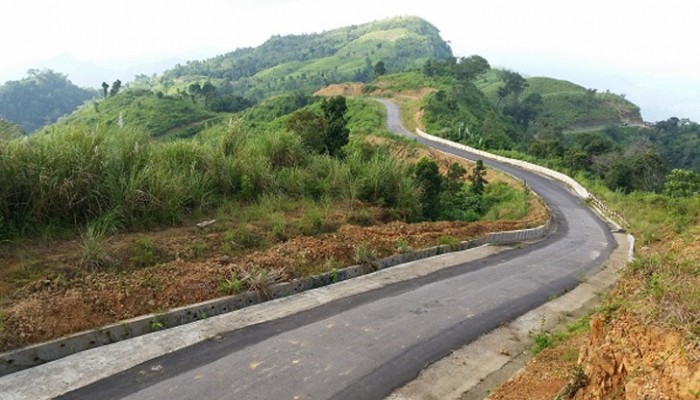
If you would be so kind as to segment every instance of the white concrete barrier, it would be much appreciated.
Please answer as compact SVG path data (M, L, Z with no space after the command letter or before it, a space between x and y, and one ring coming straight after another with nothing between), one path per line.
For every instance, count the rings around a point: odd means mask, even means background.
M630 225L620 213L610 210L604 202L591 193L582 185L572 178L567 175L533 163L501 156L458 143L429 134L417 128L416 130L417 135L426 139L475 154L483 157L492 160L515 166L561 182L565 184L571 188L575 194L584 200L589 200L598 213L614 227L616 231L623 231L621 224L627 227Z
M516 166L526 170L534 172L557 180L566 184L573 189L576 194L584 200L592 197L588 190L572 178L562 173L525 161L504 157L471 147L429 134L419 129L415 129L418 135L432 141L479 155L485 158Z

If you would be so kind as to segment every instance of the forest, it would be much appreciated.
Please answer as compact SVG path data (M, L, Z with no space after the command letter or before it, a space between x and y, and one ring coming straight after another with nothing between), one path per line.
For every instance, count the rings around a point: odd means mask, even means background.
M50 70L41 70L31 69L25 78L18 81L9 81L0 86L0 118L13 122L19 126L24 132L29 133L45 125L51 124L63 116L70 113L86 101L96 96L97 92L93 90L80 88L72 83L66 75Z

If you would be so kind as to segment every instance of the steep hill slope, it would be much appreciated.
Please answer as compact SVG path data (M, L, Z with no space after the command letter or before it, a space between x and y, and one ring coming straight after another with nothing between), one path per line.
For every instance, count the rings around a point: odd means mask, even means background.
M399 17L337 29L322 33L284 36L274 36L259 47L241 49L203 61L192 61L164 73L160 81L161 86L167 93L185 87L190 83L211 79L217 86L224 87L238 94L258 99L291 90L314 91L328 84L349 81L367 81L372 77L373 69L377 62L382 61L388 72L398 72L410 67L419 66L429 58L442 59L452 56L449 45L440 37L438 29L426 21L416 17Z

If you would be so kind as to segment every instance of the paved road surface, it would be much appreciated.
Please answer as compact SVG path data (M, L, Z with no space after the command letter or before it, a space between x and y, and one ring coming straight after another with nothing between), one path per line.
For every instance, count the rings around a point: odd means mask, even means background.
M476 262L461 264L424 277L390 285L277 320L227 333L219 340L207 341L156 359L63 396L64 399L297 399L382 399L394 389L415 377L425 366L498 326L547 301L552 295L574 287L581 275L599 266L609 255L613 242L608 229L583 203L558 184L524 171L490 162L484 162L525 179L550 205L557 222L557 230L546 239L533 245L499 254ZM395 132L411 136L400 124L396 107L385 101L388 111L388 127ZM472 155L460 151L417 140L457 155L472 159Z

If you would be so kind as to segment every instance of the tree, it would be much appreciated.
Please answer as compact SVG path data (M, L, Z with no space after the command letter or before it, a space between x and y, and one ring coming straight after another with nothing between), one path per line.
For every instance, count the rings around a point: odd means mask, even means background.
M471 184L470 193L476 196L482 196L485 186L488 182L485 178L486 174L486 170L482 160L477 160L476 164L469 177Z
M207 102L206 107L215 112L237 112L252 106L253 104L251 101L241 96L237 96L232 94L223 94L225 95L215 97L211 100Z
M627 147L623 153L611 152L595 158L596 167L604 177L604 181L609 188L627 193L635 191L659 192L663 187L664 178L667 171L666 164L663 159L653 146L643 142L639 142Z
M579 148L575 147L567 150L563 157L564 165L568 168L574 171L587 171L591 164L589 154Z
M615 144L609 137L596 132L595 133L589 132L585 132L574 135L573 138L576 146L591 156L595 156L603 154L613 150Z
M513 102L517 101L518 97L524 90L528 85L527 81L519 74L515 72L507 70L503 70L501 74L501 78L504 83L498 90L497 92L499 99L497 107L500 105L501 101L505 99L508 95L513 95Z
M422 189L421 201L423 208L423 215L425 219L434 220L440 215L439 201L441 190L442 180L437 163L434 160L424 157L417 163L415 173L416 180Z
M204 96L206 100L210 100L212 98L216 95L216 88L210 81L206 81L201 87L201 94Z
M667 175L664 187L664 194L673 197L689 197L700 193L700 175L693 172L693 171L681 169L673 169L669 175Z
M324 117L308 109L303 109L296 112L289 117L286 122L286 128L290 131L295 133L301 137L302 141L307 149L313 152L320 153L324 152L325 146L324 135L327 128L327 123Z
M383 61L378 61L374 66L374 75L377 76L381 76L386 74L386 70L385 65Z
M472 56L460 59L458 63L455 66L455 77L460 80L467 81L472 81L482 74L491 69L490 66L486 59L478 55L472 55Z
M423 67L423 71L424 75L429 77L436 76L453 76L455 71L455 67L458 60L454 57L450 57L443 60L427 60Z
M664 179L668 171L666 164L661 155L652 147L647 147L635 155L632 161L634 189L652 192L659 192L663 189Z
M107 82L102 82L102 86L101 84L103 91L103 98L106 98L108 95L109 84L105 83Z
M188 92L190 95L191 99L193 103L197 100L195 99L202 94L202 88L198 82L194 82L188 86Z
M533 93L524 98L522 102L513 104L509 106L504 107L503 113L512 117L515 121L523 130L527 130L531 122L535 120L538 116L543 103L541 94Z
M118 79L114 81L110 90L109 93L110 96L116 96L119 92L121 88L122 82Z
M562 142L564 141L563 128L554 120L550 118L540 118L534 123L533 129L535 132L535 138L539 140L546 141L555 141Z
M347 110L346 98L342 96L335 96L330 98L324 99L321 105L325 120L327 124L324 134L324 144L326 152L332 156L336 157L342 155L342 147L346 145L349 141L349 130L346 126L345 114Z

